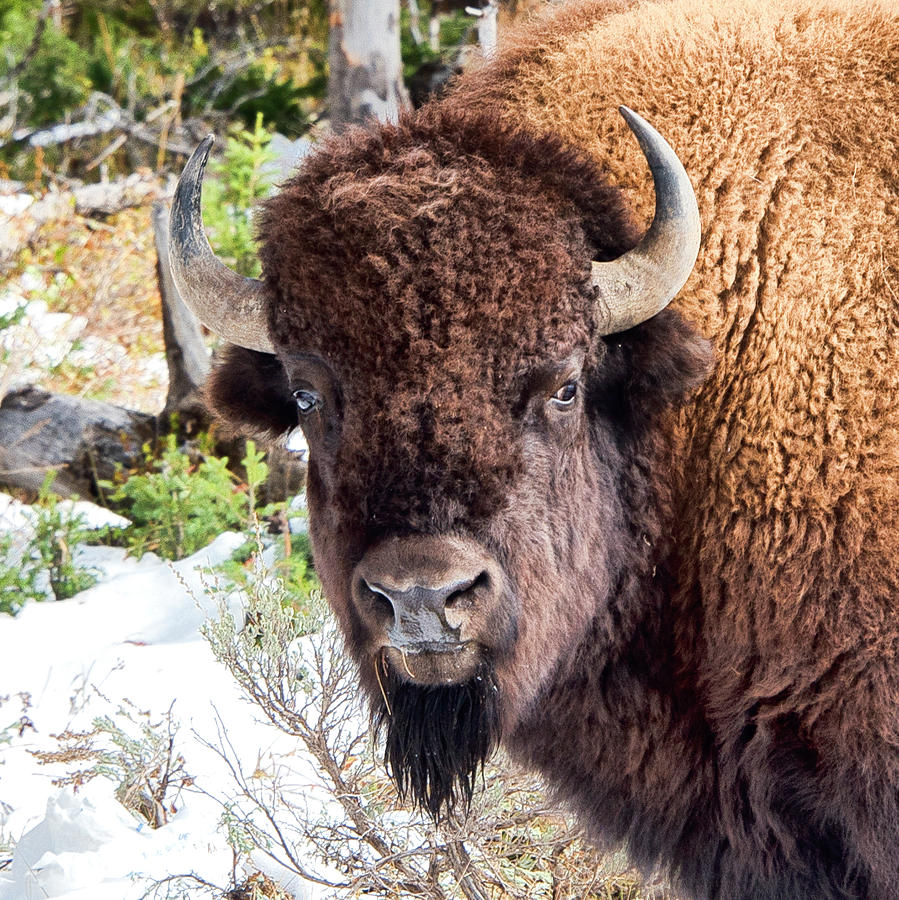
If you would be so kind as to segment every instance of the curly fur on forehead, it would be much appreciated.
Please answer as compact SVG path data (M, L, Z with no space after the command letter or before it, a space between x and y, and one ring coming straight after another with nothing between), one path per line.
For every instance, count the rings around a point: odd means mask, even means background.
M503 378L534 361L592 343L596 303L589 282L589 260L614 258L636 243L637 235L619 191L606 183L595 163L549 138L501 124L495 114L471 112L443 102L394 126L352 130L326 144L262 211L259 228L265 277L276 298L270 310L272 334L283 347L315 350L341 371L356 369L361 355L369 372L380 372L387 378L418 371L424 381L440 370L450 382L471 379L471 360L478 360L478 378Z

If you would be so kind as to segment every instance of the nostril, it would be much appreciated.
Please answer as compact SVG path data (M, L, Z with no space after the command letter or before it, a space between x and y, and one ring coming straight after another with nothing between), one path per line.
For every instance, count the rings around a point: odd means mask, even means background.
M412 535L387 539L369 548L354 568L350 580L352 604L364 639L374 644L421 653L437 652L434 648L455 651L464 645L490 642L489 630L493 621L500 620L495 610L505 593L504 572L496 560L474 541L457 537L423 536Z
M448 609L461 605L463 606L472 603L479 589L489 590L491 581L488 573L484 570L471 582L450 594L446 599L445 606Z
M360 579L360 586L359 594L369 599L375 612L381 615L386 615L392 620L395 616L395 611L393 602L387 592L380 586L376 584L371 584L364 579Z

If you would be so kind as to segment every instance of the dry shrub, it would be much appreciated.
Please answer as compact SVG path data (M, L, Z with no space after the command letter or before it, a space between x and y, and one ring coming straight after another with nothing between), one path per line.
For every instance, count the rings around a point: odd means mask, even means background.
M223 900L293 900L294 895L288 893L263 873L257 872L247 878L242 884L227 892Z
M640 881L622 853L601 858L582 844L575 829L547 804L539 779L499 755L486 769L470 811L437 824L401 806L393 785L384 772L371 741L368 713L359 705L358 677L320 598L311 613L297 613L280 583L259 569L253 584L248 627L240 628L222 604L220 620L207 626L206 635L217 658L225 664L262 715L283 732L297 738L315 762L319 784L311 788L297 770L296 755L257 760L253 771L246 771L220 722L217 742L208 742L230 768L235 791L223 805L223 821L237 855L260 851L296 875L342 892L389 898L427 897L431 900L525 900L675 900L662 880Z
M131 812L154 828L164 826L178 809L180 793L194 782L186 771L184 758L175 751L175 739L178 727L170 708L158 721L154 721L149 712L139 710L126 700L114 715L94 718L92 730L81 732L68 730L52 737L59 742L59 749L46 751L31 751L41 765L78 765L52 781L55 786L72 786L75 791L87 782L99 776L107 777L116 784L116 798Z

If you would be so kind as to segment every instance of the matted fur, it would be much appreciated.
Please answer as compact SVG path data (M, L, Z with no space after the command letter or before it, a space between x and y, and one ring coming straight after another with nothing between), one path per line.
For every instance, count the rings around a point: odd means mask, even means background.
M456 534L478 541L500 564L508 581L502 644L492 648L502 739L508 751L539 769L600 845L625 843L638 865L667 865L684 892L723 900L892 900L899 884L899 169L899 23L895 4L814 0L637 3L613 0L567 6L511 41L495 61L462 80L446 98L397 125L350 131L319 150L263 211L260 228L272 334L285 368L238 350L214 378L210 396L231 421L276 433L296 423L288 389L310 377L327 393L327 411L310 420L310 524L318 569L374 705L382 701L366 633L348 587L355 566L373 543L401 534ZM694 182L705 232L696 270L670 309L628 333L597 340L588 263L631 248L639 233L617 184L647 222L653 197L644 162L614 110L622 102L643 114L673 145ZM576 413L555 418L533 387L535 371L573 356L584 359ZM310 374L304 353L322 366ZM706 337L716 352L711 374Z
M417 803L437 821L445 813L452 814L458 804L469 809L474 792L477 776L497 745L499 737L499 693L491 668L483 664L474 678L461 684L419 686L403 680L386 663L382 666L384 695L375 708L375 727L384 734L384 764L396 782L400 797Z

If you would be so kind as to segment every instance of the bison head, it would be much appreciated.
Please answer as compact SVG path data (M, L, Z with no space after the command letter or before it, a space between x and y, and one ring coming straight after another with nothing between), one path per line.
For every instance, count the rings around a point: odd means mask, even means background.
M387 759L400 788L435 814L470 794L477 768L501 736L513 734L538 708L541 691L574 661L587 642L614 651L638 619L631 584L654 568L653 549L663 530L653 467L663 466L651 426L699 380L708 362L707 346L666 305L688 276L698 248L698 217L690 183L670 148L637 116L625 113L652 167L658 202L653 226L640 243L622 198L591 161L554 141L442 103L394 125L353 130L325 144L262 210L259 224L264 280L241 279L215 259L199 224L200 184L209 142L202 146L183 174L172 215L172 264L181 292L208 325L235 344L212 377L209 393L217 414L235 424L276 435L303 433L309 448L308 499L315 564L386 737Z

